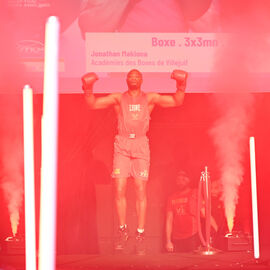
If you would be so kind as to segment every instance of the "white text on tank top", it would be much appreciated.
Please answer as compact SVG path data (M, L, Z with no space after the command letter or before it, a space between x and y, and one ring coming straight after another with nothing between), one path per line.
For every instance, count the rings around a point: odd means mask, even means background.
M122 95L120 104L121 109L118 120L118 129L119 135L123 135L123 136L135 133L136 137L145 135L149 128L149 121L150 119L147 99L146 94L142 92L138 97L132 97L127 91Z

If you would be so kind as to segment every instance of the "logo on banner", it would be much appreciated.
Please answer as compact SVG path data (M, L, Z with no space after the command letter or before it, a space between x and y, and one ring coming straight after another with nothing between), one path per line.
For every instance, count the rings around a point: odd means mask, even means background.
M29 57L38 56L40 57L44 55L44 45L42 42L34 40L22 40L17 43L17 49L21 57Z

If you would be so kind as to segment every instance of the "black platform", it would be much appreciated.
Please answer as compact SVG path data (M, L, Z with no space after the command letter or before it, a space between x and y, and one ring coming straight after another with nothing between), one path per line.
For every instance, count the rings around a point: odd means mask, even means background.
M253 259L253 252L220 252L213 255L204 255L193 253L184 253L172 254L162 253L150 254L143 256L119 254L95 255L65 255L57 256L57 270L98 269L106 270L117 269L173 269L220 269L224 270L233 269L270 269L270 264L269 260L270 256L270 250L268 250L262 259L257 261ZM14 270L24 269L24 256L20 255L0 255L1 266L0 269Z

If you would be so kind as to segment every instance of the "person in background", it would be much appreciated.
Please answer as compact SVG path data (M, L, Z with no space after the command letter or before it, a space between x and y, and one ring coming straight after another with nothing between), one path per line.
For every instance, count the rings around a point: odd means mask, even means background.
M200 247L200 241L198 231L198 219L197 215L198 199L198 190L192 186L192 183L190 178L184 170L179 170L177 173L175 182L176 186L176 190L173 194L169 196L167 203L165 231L166 235L165 234L166 239L165 248L167 252L189 252L194 251ZM216 231L219 229L213 217L211 217L211 227ZM202 207L201 212L202 217L205 217L205 212Z

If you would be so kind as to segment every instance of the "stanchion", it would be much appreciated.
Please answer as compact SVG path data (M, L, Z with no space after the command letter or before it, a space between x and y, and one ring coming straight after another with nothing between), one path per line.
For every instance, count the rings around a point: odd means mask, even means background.
M199 183L198 192L198 204L197 211L198 225L198 229L199 237L203 246L202 248L198 250L198 254L199 253L203 255L212 255L217 254L218 250L212 247L211 244L211 237L210 233L211 229L211 183L209 174L207 165L204 171L201 172L201 175ZM202 202L204 202L205 214L205 238L203 235L201 225L201 221L200 217L201 217Z

